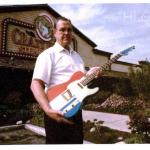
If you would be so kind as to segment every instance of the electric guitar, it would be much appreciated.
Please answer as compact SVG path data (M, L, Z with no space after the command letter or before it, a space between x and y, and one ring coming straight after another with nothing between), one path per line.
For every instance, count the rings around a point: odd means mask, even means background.
M50 107L55 110L59 110L63 112L65 118L69 118L73 116L77 113L81 106L83 100L88 96L96 93L99 89L98 87L91 89L88 88L88 86L96 77L97 79L97 73L103 73L103 71L107 69L110 65L124 55L128 55L128 52L136 48L133 46L121 51L113 57L105 64L102 66L97 68L89 75L85 75L83 72L79 71L75 72L71 77L69 81L66 82L55 86L48 89L47 94L49 102Z

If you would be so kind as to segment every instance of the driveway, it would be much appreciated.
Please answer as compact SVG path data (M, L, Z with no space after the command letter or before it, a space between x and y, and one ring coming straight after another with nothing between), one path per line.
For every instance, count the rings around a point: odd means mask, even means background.
M83 120L86 121L88 120L93 121L95 119L100 120L98 121L103 121L105 122L101 125L106 126L110 128L130 133L131 132L128 128L127 122L130 120L129 117L130 116L117 114L107 113L99 112L91 111L83 110Z

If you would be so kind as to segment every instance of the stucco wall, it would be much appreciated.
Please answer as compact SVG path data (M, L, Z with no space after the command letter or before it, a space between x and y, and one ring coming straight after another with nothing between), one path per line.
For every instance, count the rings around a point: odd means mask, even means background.
M123 64L119 63L121 64L117 63L115 63L111 65L111 70L114 71L123 72L128 73L129 72L129 68L132 67L134 71L139 70L140 70L140 67L138 65L130 64L126 63L128 64Z
M108 59L108 57L99 55L98 54L94 54L92 50L93 50L93 47L91 46L77 35L74 35L78 42L78 51L83 59L85 63L85 66L89 67L96 66L100 66L104 64Z
M116 71L124 72L128 72L128 70L129 66L120 64L112 64L111 66L111 70Z

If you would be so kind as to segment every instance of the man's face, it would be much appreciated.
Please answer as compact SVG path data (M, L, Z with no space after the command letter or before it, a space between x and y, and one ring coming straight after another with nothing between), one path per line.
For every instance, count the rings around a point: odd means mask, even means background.
M56 39L57 42L62 46L67 49L68 49L68 47L70 44L72 40L72 26L69 21L67 21L59 20L57 23L56 29L54 29L54 35Z

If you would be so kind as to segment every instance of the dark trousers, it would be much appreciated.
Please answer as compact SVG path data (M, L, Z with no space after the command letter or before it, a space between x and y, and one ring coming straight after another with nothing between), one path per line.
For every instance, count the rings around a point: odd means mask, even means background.
M46 134L46 144L83 144L83 126L82 117L82 113L80 110L76 115L71 118L68 119L74 122L74 124L72 125L70 125L62 123L58 123L54 120L50 118L46 115L44 115L45 126Z

